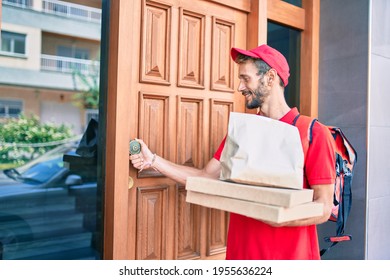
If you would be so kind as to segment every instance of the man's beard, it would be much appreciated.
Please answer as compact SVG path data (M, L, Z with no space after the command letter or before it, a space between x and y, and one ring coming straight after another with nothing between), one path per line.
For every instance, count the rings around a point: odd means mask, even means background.
M250 101L249 102L246 98L246 107L249 109L261 108L264 103L265 99L269 94L269 93L260 83L256 90L252 90L254 91L248 90L241 93L244 95L251 94L252 96L252 100Z

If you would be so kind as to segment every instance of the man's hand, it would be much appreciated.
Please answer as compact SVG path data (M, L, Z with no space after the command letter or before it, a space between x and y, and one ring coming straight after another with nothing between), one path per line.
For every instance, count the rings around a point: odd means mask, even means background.
M133 155L129 155L129 158L134 168L139 169L139 173L140 172L144 169L150 168L152 166L152 162L155 155L151 152L146 144L140 139L134 139L139 142L141 146L141 152L138 154Z
M320 224L326 222L330 217L333 204L333 200L334 184L328 184L324 185L314 185L310 187L314 190L313 197L314 202L322 203L324 207L323 213L321 216L309 218L302 219L288 222L280 223L276 223L265 221L263 222L275 227L290 226L304 226L316 224Z

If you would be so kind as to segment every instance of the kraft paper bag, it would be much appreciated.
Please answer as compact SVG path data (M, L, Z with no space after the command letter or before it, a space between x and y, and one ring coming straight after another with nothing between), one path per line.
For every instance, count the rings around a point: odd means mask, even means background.
M280 121L261 116L250 114L232 112L229 119L228 132L225 145L220 158L221 166L220 180L224 180L253 185L299 189L303 189L303 176L304 156L302 146L298 129L294 126Z

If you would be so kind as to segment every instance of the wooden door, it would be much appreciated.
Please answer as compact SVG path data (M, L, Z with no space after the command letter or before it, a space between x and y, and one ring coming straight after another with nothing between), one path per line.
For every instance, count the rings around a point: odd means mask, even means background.
M244 99L235 90L237 86L237 68L230 58L230 48L234 46L246 48L247 20L250 1L160 0L127 1L111 1L111 18L116 15L117 19L110 19L108 70L107 124L105 238L105 258L124 259L220 259L225 257L226 236L228 223L228 213L221 211L209 209L187 203L185 187L176 183L153 170L145 170L139 173L128 163L128 142L135 137L145 140L152 152L175 163L201 168L210 160L227 130L229 111L245 111Z

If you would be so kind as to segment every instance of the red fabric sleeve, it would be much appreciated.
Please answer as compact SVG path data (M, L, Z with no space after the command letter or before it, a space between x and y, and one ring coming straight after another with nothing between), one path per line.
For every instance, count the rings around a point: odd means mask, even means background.
M222 151L224 147L226 139L226 136L225 136L221 143L220 144L220 145L217 151L215 152L214 157L216 159L219 161L221 156Z

